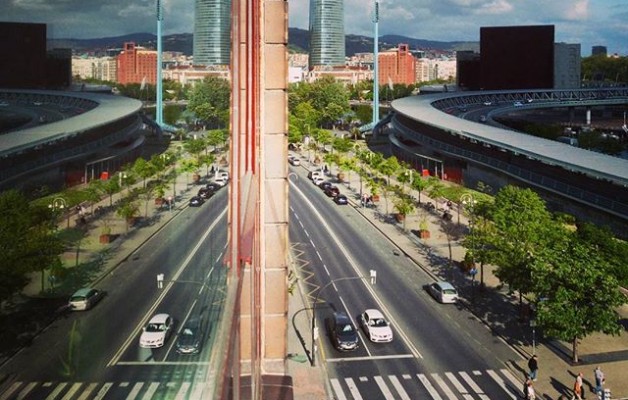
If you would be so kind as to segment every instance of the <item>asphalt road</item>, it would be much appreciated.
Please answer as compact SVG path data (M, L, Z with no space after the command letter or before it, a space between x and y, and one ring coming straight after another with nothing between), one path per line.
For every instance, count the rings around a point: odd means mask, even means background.
M320 362L324 362L332 389L337 398L374 399L426 398L441 399L476 399L517 398L521 393L520 382L506 369L506 361L518 359L518 355L508 346L492 335L482 323L460 306L437 304L422 287L433 280L418 267L395 250L395 246L365 221L352 206L338 206L301 173L300 169L294 169L300 179L293 179L290 192L291 216L290 236L292 244L299 252L301 279L305 279L311 301L317 301L316 317L319 330ZM360 330L360 346L356 351L341 353L334 349L324 328L326 320L334 310L345 311L358 326L357 316L367 308L379 308L392 322L395 339L391 344L376 344L369 342ZM375 285L370 284L371 269L377 270Z
M91 384L107 398L129 398L141 390L144 398L173 398L180 393L188 393L193 382L206 376L207 363L198 360L208 359L212 349L215 326L211 323L217 320L223 310L224 290L226 276L223 259L227 241L226 218L227 190L222 190L201 207L185 209L123 263L94 285L108 293L93 309L83 312L69 312L65 318L57 319L29 345L0 368L0 373L12 376L14 381L31 382L32 389L24 399L37 399L56 398L55 392L67 391L66 398L74 393L83 393L81 398L102 398L90 391ZM177 333L187 319L195 315L204 315L208 321L202 353L198 355L178 355L174 348ZM164 347L157 349L139 348L139 338L142 328L151 316L162 312L169 313L176 319L175 329ZM164 289L157 289L156 276L159 272L165 274Z

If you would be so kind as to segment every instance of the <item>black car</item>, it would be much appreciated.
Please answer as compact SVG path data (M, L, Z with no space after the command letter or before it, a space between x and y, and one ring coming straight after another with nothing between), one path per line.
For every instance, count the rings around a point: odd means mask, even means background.
M179 334L176 343L176 351L180 354L195 354L199 353L202 347L204 332L203 320L199 317L195 317L189 319L184 325Z
M332 183L328 181L324 181L319 184L319 187L324 191L328 188L332 186Z
M330 186L323 192L329 197L333 197L333 198L337 197L340 193L338 187L334 186Z
M200 197L204 199L208 199L212 196L214 195L215 191L212 190L205 187L200 189L199 190L197 194L198 197Z
M342 194L339 194L333 198L334 202L339 205L344 205L348 204L348 200L346 196Z
M202 197L198 196L193 196L189 201L189 206L194 207L198 207L204 204L204 200Z
M212 182L210 183L208 183L205 187L205 189L212 191L214 193L218 191L218 190L222 188L222 186L216 183Z
M327 327L331 341L335 348L340 351L351 351L357 349L359 341L357 330L345 312L334 312L331 318L326 319Z

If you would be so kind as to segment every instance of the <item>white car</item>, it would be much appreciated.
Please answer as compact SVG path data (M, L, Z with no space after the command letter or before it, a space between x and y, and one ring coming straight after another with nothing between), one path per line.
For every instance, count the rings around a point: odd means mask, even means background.
M428 285L427 289L434 298L441 303L456 303L458 299L458 294L455 288L449 283L444 281L440 281Z
M318 186L319 185L326 180L321 176L316 176L312 178L313 183Z
M157 314L152 317L144 328L140 337L139 346L145 348L158 348L163 346L172 332L174 323L173 319L167 314L163 313L161 314Z
M295 156L290 156L288 157L288 161L291 165L295 166L299 166L300 164L300 160Z
M213 182L223 187L226 186L229 180L229 178L223 175L222 175L214 178Z
M381 343L384 342L391 342L393 339L393 333L390 324L379 310L375 309L366 309L360 316L360 323L371 342Z

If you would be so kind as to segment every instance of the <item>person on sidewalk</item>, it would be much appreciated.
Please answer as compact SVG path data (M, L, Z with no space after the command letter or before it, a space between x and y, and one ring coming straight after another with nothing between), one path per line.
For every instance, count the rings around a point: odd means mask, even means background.
M537 380L538 366L538 362L537 355L533 355L528 361L529 375L528 375L530 380L535 381Z
M595 391L597 395L601 398L603 394L604 389L603 388L603 384L605 383L605 379L604 374L600 367L598 365L594 371L595 381Z
M572 397L572 400L582 400L583 386L582 387L583 382L582 377L583 373L579 372L574 383L574 393Z
M525 395L527 400L534 400L536 399L535 390L533 386L533 384L531 380L528 380L526 383L526 388Z

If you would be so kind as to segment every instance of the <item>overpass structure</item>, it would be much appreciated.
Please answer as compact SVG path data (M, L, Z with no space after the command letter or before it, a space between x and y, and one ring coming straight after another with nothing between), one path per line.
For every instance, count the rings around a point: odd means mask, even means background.
M393 154L424 172L461 183L468 187L476 187L480 182L496 191L509 183L533 188L542 195L552 210L570 213L579 218L609 225L615 232L626 232L628 225L628 160L574 147L560 142L536 137L512 130L463 119L463 115L470 109L482 109L488 116L520 110L540 110L546 108L583 108L590 123L592 107L628 106L628 87L599 89L459 92L403 98L392 102L393 113L388 123L382 124L375 129L375 134L388 133Z

